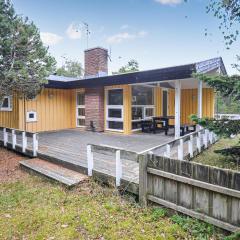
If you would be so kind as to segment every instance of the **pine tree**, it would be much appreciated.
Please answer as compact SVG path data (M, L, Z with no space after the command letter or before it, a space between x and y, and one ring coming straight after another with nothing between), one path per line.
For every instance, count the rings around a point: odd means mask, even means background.
M17 91L19 97L33 98L37 95L46 81L46 77L51 73L52 73L55 67L55 59L49 55L48 50L43 44L40 38L40 34L38 29L34 24L34 23L23 17L16 14L12 3L8 0L0 0L0 103L4 96L12 95L13 93Z

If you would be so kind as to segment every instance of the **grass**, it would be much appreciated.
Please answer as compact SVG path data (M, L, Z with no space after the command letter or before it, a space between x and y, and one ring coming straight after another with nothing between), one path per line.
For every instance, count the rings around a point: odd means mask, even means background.
M51 240L72 239L180 239L223 239L223 235L210 225L190 218L181 221L181 217L171 217L166 209L157 207L141 208L135 202L134 198L130 196L121 196L114 189L98 185L97 183L93 182L86 183L72 190L68 190L57 184L37 176L27 175L27 176L15 182L0 184L0 239L32 239L36 240L45 239Z
M193 161L206 165L216 166L216 167L235 170L240 170L240 165L239 167L235 159L230 156L224 156L221 154L213 152L216 150L219 150L230 147L239 145L240 137L240 136L239 136L232 139L223 138L221 139L215 144L205 151L204 151L199 155L193 159Z

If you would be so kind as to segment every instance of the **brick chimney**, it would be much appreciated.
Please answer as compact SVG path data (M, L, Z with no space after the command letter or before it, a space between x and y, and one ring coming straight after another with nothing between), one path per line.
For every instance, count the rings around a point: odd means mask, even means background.
M90 131L95 131L100 132L104 130L104 86L98 87L93 86L85 89L85 119L86 129ZM95 77L106 76L108 73L108 52L105 48L98 47L85 50L85 77Z
M106 76L108 73L108 50L100 47L97 47L93 48L85 50L85 75L86 77L95 76Z

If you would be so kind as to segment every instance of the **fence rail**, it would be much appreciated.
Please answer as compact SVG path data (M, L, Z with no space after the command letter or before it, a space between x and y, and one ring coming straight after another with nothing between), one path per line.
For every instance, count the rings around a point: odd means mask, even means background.
M13 150L24 154L29 155L36 157L37 156L38 146L38 134L36 133L23 131L21 130L9 128L0 127L0 144L5 147L13 149Z
M240 120L240 114L225 114L221 113L223 114L215 114L215 118L217 119L221 119L220 120L222 119L235 120Z
M182 161L151 155L141 156L139 172L139 195L140 203L145 207L149 201L159 204L177 211L202 220L224 229L234 232L240 230L240 173L228 170L220 169L191 162L187 161Z

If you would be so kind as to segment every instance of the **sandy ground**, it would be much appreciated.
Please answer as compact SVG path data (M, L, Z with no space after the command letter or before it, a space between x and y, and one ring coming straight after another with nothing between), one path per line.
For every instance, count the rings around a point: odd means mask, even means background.
M15 181L27 175L26 174L23 170L20 169L19 165L19 161L20 161L27 158L27 157L22 156L15 153L11 151L7 150L3 148L0 148L0 183L7 182Z

